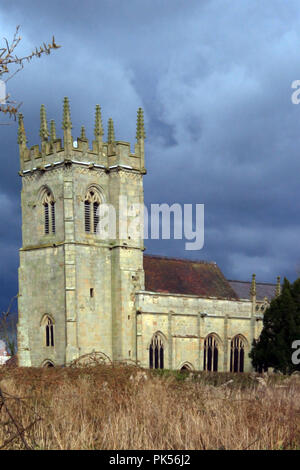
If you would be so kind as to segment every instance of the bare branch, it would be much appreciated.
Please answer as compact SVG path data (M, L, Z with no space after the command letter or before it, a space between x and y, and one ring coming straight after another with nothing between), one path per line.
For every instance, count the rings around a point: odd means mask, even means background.
M13 317L12 308L13 302L17 299L18 295L16 295L11 299L6 312L0 313L0 339L4 340L8 349L9 354L12 356L15 354L16 346L16 325Z
M39 48L37 48L28 55L20 57L14 54L14 52L22 38L18 35L20 26L18 25L14 34L13 38L10 43L6 38L3 38L5 45L5 47L0 48L0 77L8 73L8 77L4 81L5 83L16 75L19 71L23 69L25 61L30 62L34 58L40 58L44 54L49 55L53 50L62 47L56 43L53 35L52 42L47 45L45 42ZM15 119L16 119L16 115L21 104L17 104L10 101L0 104L0 112L7 114ZM18 66L17 70L11 71L11 67Z

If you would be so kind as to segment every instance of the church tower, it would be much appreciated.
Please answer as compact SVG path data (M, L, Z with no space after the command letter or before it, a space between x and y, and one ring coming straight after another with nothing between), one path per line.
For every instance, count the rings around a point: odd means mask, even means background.
M94 139L90 147L83 126L79 138L73 142L69 102L65 97L63 108L63 142L56 134L55 122L51 120L49 129L44 105L41 106L40 121L40 132L41 144L28 148L22 114L19 115L18 141L20 152L20 175L22 179L22 247L20 251L19 284L18 357L20 366L64 365L87 353L102 351L113 360L136 360L136 324L135 291L144 289L143 252L143 236L132 237L126 227L137 214L137 207L144 207L143 176L146 172L144 165L144 141L145 135L142 108L138 109L135 154L131 153L129 142L116 141L113 121L109 118L107 143L103 141L103 130L100 105L96 105ZM116 217L116 231L103 238L97 229L102 207L109 205L114 209ZM143 234L142 214L140 214L140 234Z

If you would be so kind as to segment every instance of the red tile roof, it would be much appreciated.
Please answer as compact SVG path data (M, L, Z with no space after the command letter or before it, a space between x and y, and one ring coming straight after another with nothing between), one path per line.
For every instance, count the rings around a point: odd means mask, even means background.
M203 296L238 299L237 295L230 285L215 262L195 261L150 255L144 255L145 286L146 291L180 294Z

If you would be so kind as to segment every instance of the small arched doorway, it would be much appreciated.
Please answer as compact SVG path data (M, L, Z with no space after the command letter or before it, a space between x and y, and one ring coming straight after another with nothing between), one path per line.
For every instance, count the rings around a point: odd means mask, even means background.
M181 373L187 373L192 371L193 369L192 365L189 363L184 363L179 370L180 370Z
M43 367L47 368L54 367L54 363L52 361L48 360L47 360L43 363Z

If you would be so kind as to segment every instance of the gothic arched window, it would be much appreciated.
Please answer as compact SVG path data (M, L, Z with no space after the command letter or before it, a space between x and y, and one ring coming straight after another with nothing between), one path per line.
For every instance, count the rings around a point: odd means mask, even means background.
M45 345L47 347L53 347L54 345L54 324L52 320L49 316L45 316L43 320L42 325L44 331Z
M156 333L152 338L149 349L149 368L152 369L163 369L164 367L164 346L162 338L160 334Z
M244 368L245 346L245 342L241 336L237 334L231 341L230 367L230 372L244 372Z
M95 189L90 189L87 193L85 197L84 206L85 228L85 233L97 233L97 226L99 221L98 210L101 201L98 193Z
M218 369L218 341L215 335L214 334L210 334L205 338L204 345L204 353L203 370L212 371L217 371Z
M51 233L55 233L56 228L55 225L55 202L52 193L48 190L46 190L43 196L42 202L44 207L44 233L47 234Z

